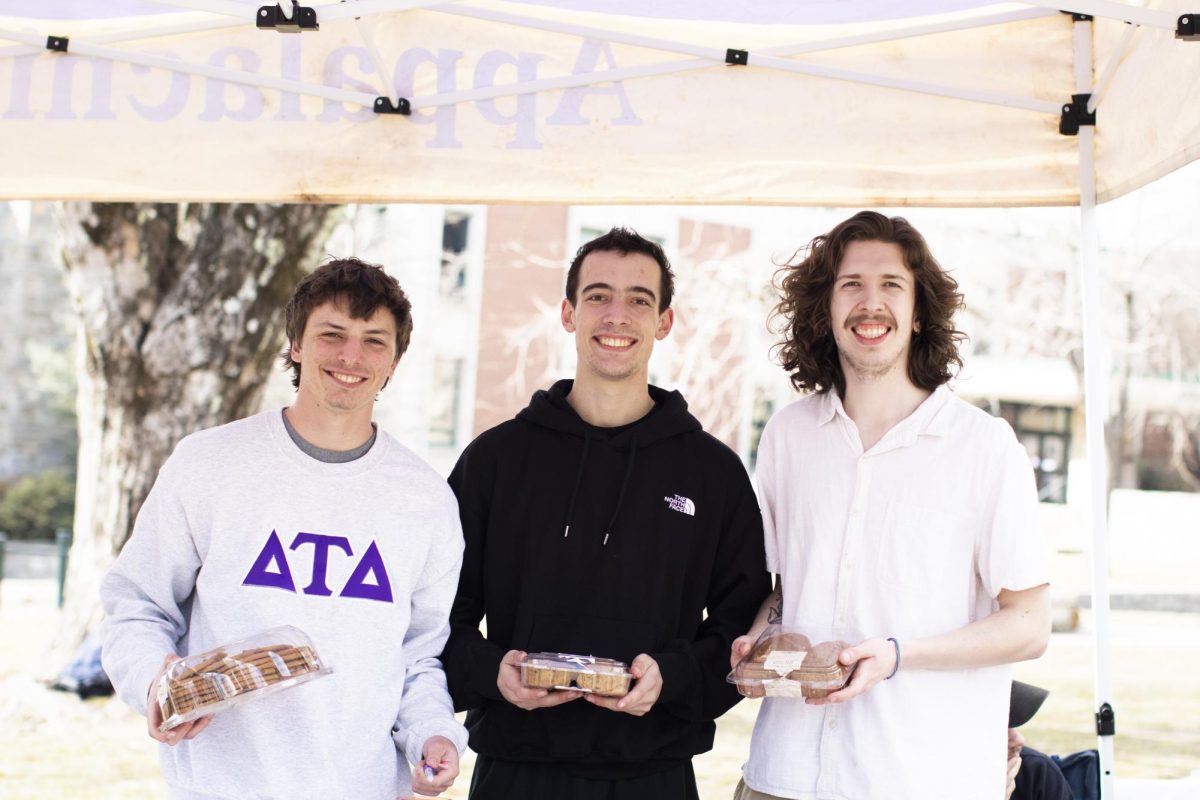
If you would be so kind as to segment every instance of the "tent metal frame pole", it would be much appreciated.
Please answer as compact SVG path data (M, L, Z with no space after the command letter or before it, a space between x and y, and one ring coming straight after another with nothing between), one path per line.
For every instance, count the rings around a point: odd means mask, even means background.
M850 47L894 41L924 36L1055 16L1059 13L1047 9L1032 8L965 19L901 27L865 34L818 40L811 42L764 48L760 52L770 55L793 56L830 51Z
M171 71L222 80L231 83L272 89L304 95L309 95L345 103L352 103L367 107L373 107L376 95L311 84L285 79L240 72L198 64L186 63L176 59L101 47L71 39L70 51L76 54L165 69ZM35 44L44 43L44 37L29 32L0 29L0 38Z
M1176 28L1176 17L1172 12L1149 9L1109 0L1025 0L1021 1L1030 5L1073 13L1085 14L1090 16L1158 28L1174 32Z
M628 79L708 67L725 61L711 48L696 48L707 52L705 58L544 79L410 99L413 110L438 107L465 102L513 96L549 90L576 88ZM368 108L374 107L376 96L296 81L228 70L161 57L106 48L72 39L71 50L77 54L165 69L181 73L223 80L237 84L269 88L355 104ZM977 102L1039 113L1056 114L1061 108L1057 102L886 77L801 63L777 57L755 55L751 58L756 65L809 76L860 83L972 102ZM0 30L0 38L40 45L42 38L32 33ZM364 37L386 95L391 87L377 50L370 47L370 40ZM475 17L481 15L459 9L438 8L441 12ZM484 18L521 24L499 18L488 11ZM411 6L425 6L429 4L413 2Z
M538 80L410 99L412 109L425 109L472 101L513 96L549 90L576 88L628 79L691 70L724 63L725 55L717 49L480 9L453 7L458 0L360 0L331 7L322 15L326 18L354 17L381 83L383 95L395 95L395 89L365 18L373 14L425 8L444 13L586 37L593 37L663 51L698 55L697 59ZM820 78L845 81L1047 114L1059 113L1059 102L871 74L803 63L774 55L791 49L809 53L878 41L884 34L874 33L819 42L771 48L755 52L749 59L756 66ZM144 65L246 85L264 87L373 107L375 96L294 81L189 64L179 60L127 53L73 40L73 53ZM964 20L913 26L892 33L904 38L972 27L981 27L1045 15L1035 9ZM231 5L227 0L152 0L163 5L227 14ZM40 44L39 38L0 31L0 37ZM172 32L182 32L182 26L171 26Z
M822 67L751 52L748 63L755 66L825 78L865 84L1043 113L1058 114L1062 110L1059 101L1046 101L995 92L981 91L920 81L912 81L829 67ZM717 48L701 46L574 24L540 19L526 16L473 8L435 8L442 13L613 42L656 50L694 56L711 61L714 66L726 64L726 52ZM512 94L524 93L516 90L519 84L506 86ZM605 82L613 78L599 78L594 82Z
M244 26L244 21L236 21L228 17L223 17L219 19L160 26L136 31L116 31L87 37L89 43L101 45L110 44L123 44L148 39L198 32L227 29ZM0 48L0 58L42 54L46 52L44 45L37 47L17 46Z
M1138 30L1138 26L1128 24L1104 69L1087 104L1088 113L1094 113L1107 91L1116 72L1132 44L1133 39Z
M464 0L353 0L353 2L346 2L325 6L318 6L319 19L324 20L342 19L347 17L362 18L378 14L426 9L442 11L441 6L462 2Z
M363 17L368 15L427 8L450 3L462 2L462 0L355 0L355 2L344 2L333 5L316 5L319 19L324 20L340 19L350 17ZM219 14L253 23L256 6L250 5L243 5L225 0L147 0L155 4L187 10ZM286 5L287 11L285 18L290 12L290 0L278 0L277 4L282 10Z
M1105 705L1112 706L1110 594L1108 579L1108 540L1107 507L1108 465L1104 428L1108 401L1108 378L1105 368L1101 319L1101 276L1099 266L1096 214L1095 126L1081 126L1078 135L1080 198L1080 276L1083 343L1085 420L1090 486L1089 510L1092 562L1092 606L1095 671L1094 693L1097 716ZM1092 87L1092 24L1089 20L1074 23L1073 40L1077 92L1088 93ZM1098 735L1102 800L1115 798L1113 783L1113 735Z
M399 99L399 94L392 79L388 74L387 68L377 44L373 33L371 20L367 18L355 18L354 24L367 49L372 63L378 75L381 88L381 95L387 97L396 103Z
M154 4L192 11L199 11L227 16L247 21L253 24L257 7L224 0L148 0ZM281 4L287 0L280 0Z

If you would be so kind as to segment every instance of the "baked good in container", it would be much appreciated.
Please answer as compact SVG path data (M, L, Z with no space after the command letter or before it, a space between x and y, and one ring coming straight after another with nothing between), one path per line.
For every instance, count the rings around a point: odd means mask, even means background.
M320 659L313 644L303 632L291 626L281 626L247 638L170 663L160 678L156 696L163 718L160 730L166 731L181 724L316 678L332 671Z
M632 677L625 662L586 655L541 652L526 655L521 664L522 685L531 688L539 688L582 691L604 696L621 697L628 693L632 681Z
M779 697L822 698L845 686L853 669L839 663L838 657L847 644L841 640L830 640L813 643L804 633L772 624L757 639L748 656L736 665L729 675L728 680L738 686L740 693L750 698Z

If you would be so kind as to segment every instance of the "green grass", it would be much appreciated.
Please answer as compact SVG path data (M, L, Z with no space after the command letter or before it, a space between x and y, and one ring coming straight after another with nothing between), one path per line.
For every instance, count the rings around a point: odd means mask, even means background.
M143 720L116 700L79 701L72 696L45 690L32 677L47 667L37 661L54 635L53 586L47 582L7 581L0 585L0 768L0 783L5 800L81 797L98 800L158 800L165 797L154 744L147 736ZM1116 774L1118 778L1180 778L1200 769L1200 615L1124 611L1113 613L1114 705L1117 713ZM1092 723L1093 650L1089 633L1055 634L1044 658L1017 666L1016 677L1052 691L1040 713L1022 731L1030 745L1047 752L1066 753L1095 746ZM715 750L695 760L702 798L716 800L730 798L747 751L758 703L746 700L719 721ZM469 753L456 787L444 797L464 800L472 761Z

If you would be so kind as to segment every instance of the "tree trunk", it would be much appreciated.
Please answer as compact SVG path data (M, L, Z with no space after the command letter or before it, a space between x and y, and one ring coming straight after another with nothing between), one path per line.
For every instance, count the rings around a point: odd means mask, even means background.
M275 368L282 341L284 307L297 281L319 258L337 216L335 205L105 204L69 203L61 211L63 254L68 285L79 314L81 337L78 425L80 437L75 521L58 655L75 647L100 620L98 583L130 535L137 514L162 464L182 436L256 412L269 370Z

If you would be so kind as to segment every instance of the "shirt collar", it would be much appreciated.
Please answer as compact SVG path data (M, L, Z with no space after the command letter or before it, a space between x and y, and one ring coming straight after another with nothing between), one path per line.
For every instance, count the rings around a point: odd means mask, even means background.
M839 412L844 416L846 416L842 403L836 389L830 388L829 390L820 395L820 404L818 418L818 424L822 426L832 421Z
M943 384L935 389L909 416L897 424L879 443L889 442L894 446L905 446L914 444L920 435L943 436L949 432L950 424L949 415L941 413L952 394L947 385ZM840 415L847 422L853 424L846 411L836 389L830 389L821 396L821 404L818 417L818 425L826 425Z
M944 384L936 388L932 394L907 418L896 427L904 429L908 443L915 442L917 436L923 435L936 436L943 436L948 434L950 425L948 415L941 413L951 396L951 390Z

